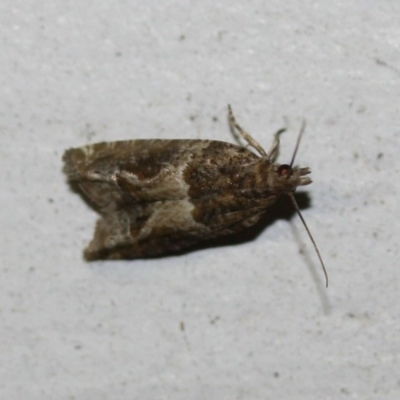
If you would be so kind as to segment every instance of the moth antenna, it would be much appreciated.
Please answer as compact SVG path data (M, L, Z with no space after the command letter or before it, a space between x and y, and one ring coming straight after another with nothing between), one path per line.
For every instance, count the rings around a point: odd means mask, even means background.
M319 259L325 276L326 286L327 288L328 286L328 274L318 248L314 239L302 215L295 199L293 193L288 193L297 212L307 232L316 252Z
M295 160L296 155L300 144L301 139L305 130L306 125L306 121L307 120L303 119L302 125L300 130L295 148L290 165L290 167L292 167Z

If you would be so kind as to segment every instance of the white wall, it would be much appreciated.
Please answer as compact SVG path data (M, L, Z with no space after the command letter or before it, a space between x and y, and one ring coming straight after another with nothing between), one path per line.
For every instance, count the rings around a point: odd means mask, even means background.
M390 1L263 1L74 1L4 0L0 6L1 57L0 62L0 231L0 398L5 399L309 399L398 399L400 394L399 249L400 57L400 2ZM60 159L65 149L99 141L144 138L206 138L233 141L227 122L227 103L231 103L239 122L267 149L275 131L286 125L289 131L282 136L281 162L289 161L302 119L307 118L307 128L296 162L312 169L313 184L306 188L312 203L302 211L322 253L330 275L330 288L325 290L319 263L298 217L275 220L252 242L198 251L181 256L144 261L84 263L81 253L93 233L96 214L67 186Z

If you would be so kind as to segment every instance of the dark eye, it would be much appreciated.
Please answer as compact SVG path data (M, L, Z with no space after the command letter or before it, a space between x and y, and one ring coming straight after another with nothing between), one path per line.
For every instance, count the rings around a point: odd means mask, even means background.
M291 166L286 164L283 164L279 166L277 171L279 176L280 176L288 178L291 176L293 171Z

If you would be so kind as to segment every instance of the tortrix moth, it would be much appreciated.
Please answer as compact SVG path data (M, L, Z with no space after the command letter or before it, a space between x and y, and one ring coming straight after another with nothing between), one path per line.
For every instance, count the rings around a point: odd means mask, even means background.
M310 168L292 167L304 128L303 124L290 165L274 163L279 147L278 134L268 154L237 122L229 105L229 119L232 130L240 135L259 155L242 146L214 140L138 140L105 142L67 150L63 157L65 164L64 170L70 183L79 189L89 203L102 217L97 223L94 238L84 252L85 258L90 261L101 259L130 259L150 257L177 252L202 241L238 232L256 223L281 194L289 195L310 237L321 263L328 285L328 278L322 259L298 207L293 194L297 187L311 184Z

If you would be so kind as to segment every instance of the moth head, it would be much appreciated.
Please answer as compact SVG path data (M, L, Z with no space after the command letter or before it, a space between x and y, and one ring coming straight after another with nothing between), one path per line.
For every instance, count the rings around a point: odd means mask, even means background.
M300 168L294 167L288 164L282 164L275 167L276 177L278 185L283 192L292 192L299 186L304 186L309 184L313 181L307 175L311 173L310 169L308 167L304 168Z
M305 128L305 120L304 120L300 131L290 164L274 165L275 179L278 190L282 193L293 193L297 187L307 185L311 183L311 179L307 176L311 172L308 167L304 168L293 167L296 156ZM267 156L271 161L276 157L279 146L279 134L285 130L277 131L274 144L269 155Z

